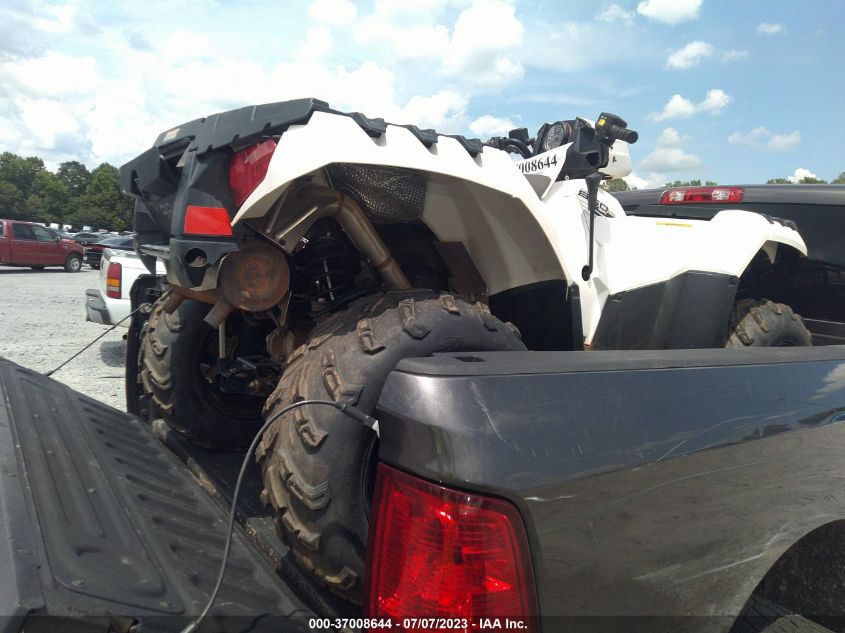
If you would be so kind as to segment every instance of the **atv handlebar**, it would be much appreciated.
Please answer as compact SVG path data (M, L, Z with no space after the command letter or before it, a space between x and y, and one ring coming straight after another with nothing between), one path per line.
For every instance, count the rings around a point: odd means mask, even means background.
M526 159L541 153L546 145L543 141L549 129L563 124L567 125L565 134L559 138L553 147L572 141L572 126L569 121L559 122L555 124L544 124L535 138L529 138L525 128L521 128L511 131L507 137L492 137L483 144L514 154L518 154ZM593 127L595 131L596 140L608 148L617 140L632 144L638 141L638 133L634 130L628 129L626 121L617 115L602 112ZM576 119L584 125L591 125L586 120Z
M615 140L620 140L632 144L637 142L638 138L638 133L634 130L614 125L610 125L608 131L608 138Z
M626 121L614 114L602 112L595 125L597 137L609 145L618 140L632 144L638 140L638 132L628 129Z

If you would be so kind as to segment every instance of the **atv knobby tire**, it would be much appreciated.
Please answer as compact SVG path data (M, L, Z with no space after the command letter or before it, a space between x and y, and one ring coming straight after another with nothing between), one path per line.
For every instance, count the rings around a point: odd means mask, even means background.
M798 346L812 346L812 336L800 317L787 305L766 300L740 300L735 306L732 316L730 333L725 346L729 348Z
M204 357L213 356L217 346L217 333L203 321L211 306L200 302L185 300L171 315L164 311L163 306L168 294L156 302L140 337L139 368L143 392L150 400L150 417L161 419L192 442L207 448L226 450L239 450L247 447L263 422L261 415L261 398L223 394L203 377L201 367Z
M376 437L373 432L336 409L325 406L306 405L284 415L268 428L256 452L265 485L260 499L272 509L277 530L291 548L300 564L336 593L355 602L360 601L375 462ZM399 291L362 298L315 327L306 343L293 352L276 390L266 402L264 413L267 419L288 404L305 399L326 399L350 403L371 414L385 380L400 359L453 351L525 350L515 327L494 318L483 304L471 304L447 294L424 291Z

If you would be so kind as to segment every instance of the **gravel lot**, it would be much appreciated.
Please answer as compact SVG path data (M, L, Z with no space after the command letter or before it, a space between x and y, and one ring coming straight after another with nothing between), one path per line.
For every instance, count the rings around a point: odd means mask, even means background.
M41 372L53 369L108 328L85 320L85 289L97 287L99 271L91 270L86 265L81 272L73 274L65 272L59 268L34 271L23 268L0 267L0 355L28 368ZM56 379L89 396L125 411L123 388L123 371L125 344L122 338L127 329L119 326L54 375Z

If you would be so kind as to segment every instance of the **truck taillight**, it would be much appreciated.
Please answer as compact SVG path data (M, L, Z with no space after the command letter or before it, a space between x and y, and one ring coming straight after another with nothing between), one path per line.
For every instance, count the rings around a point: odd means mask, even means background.
M664 191L659 200L660 205L707 203L737 203L743 201L744 189L740 187L690 187L688 188L672 188Z
M275 140L266 140L234 154L230 164L229 175L229 183L236 206L240 207L247 198L255 189L265 177L273 154L277 144Z
M120 299L122 290L121 289L122 267L120 263L114 262L110 262L108 266L106 278L107 297Z
M407 618L467 618L469 631L475 629L480 618L515 618L525 624L521 631L533 631L531 616L537 616L536 597L530 554L523 523L517 508L505 500L455 490L422 480L379 463L377 474L368 552L366 610L370 618L392 618L394 622Z

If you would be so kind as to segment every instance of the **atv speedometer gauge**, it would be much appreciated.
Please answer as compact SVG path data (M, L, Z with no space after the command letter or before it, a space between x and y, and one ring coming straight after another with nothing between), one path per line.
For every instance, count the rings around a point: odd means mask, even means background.
M540 145L539 153L547 152L569 142L571 128L568 122L558 122L544 125L545 131L541 130L542 134Z

